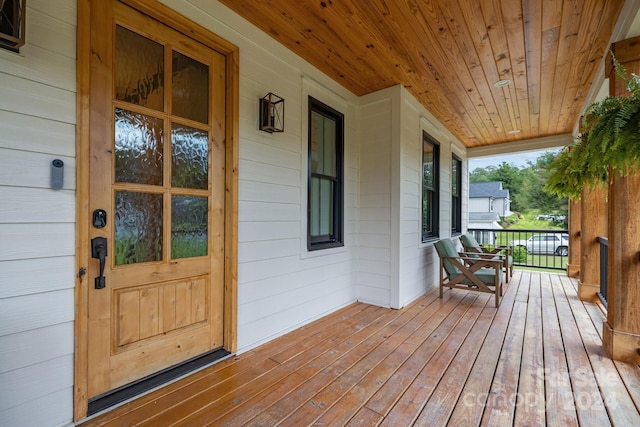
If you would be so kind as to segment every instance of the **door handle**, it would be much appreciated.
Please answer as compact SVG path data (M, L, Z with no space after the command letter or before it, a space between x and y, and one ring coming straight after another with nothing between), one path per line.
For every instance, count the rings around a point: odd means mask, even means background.
M105 288L106 284L105 282L104 271L107 253L107 239L104 237L96 237L91 240L92 258L99 259L99 276L95 278L95 289L101 289Z

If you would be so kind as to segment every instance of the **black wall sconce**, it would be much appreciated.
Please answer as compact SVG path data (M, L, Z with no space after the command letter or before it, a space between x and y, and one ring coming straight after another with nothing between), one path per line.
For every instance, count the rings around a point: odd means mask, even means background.
M25 28L26 0L0 0L0 47L16 52L18 52L20 47L25 44Z
M259 129L263 131L271 133L284 131L284 99L270 92L264 97L260 99L260 108Z

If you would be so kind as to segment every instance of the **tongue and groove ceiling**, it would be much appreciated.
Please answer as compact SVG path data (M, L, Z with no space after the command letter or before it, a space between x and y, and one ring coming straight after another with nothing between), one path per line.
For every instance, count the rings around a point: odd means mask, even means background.
M356 95L363 95L398 84L403 85L468 148L571 133L605 52L624 4L624 0L220 0L227 6L302 57ZM496 88L495 83L501 80L512 81L506 86Z

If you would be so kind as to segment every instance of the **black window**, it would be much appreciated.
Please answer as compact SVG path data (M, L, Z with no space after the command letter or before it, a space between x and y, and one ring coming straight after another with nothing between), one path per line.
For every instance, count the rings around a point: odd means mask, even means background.
M309 250L314 250L339 246L343 246L343 186L343 154L344 132L344 115L313 98L309 96L309 142L308 165L308 231L307 246Z
M451 206L451 211L452 233L457 234L461 233L462 229L462 222L461 215L462 217L461 196L462 174L462 160L455 155L452 155L451 180L451 193L452 197Z
M438 237L439 217L438 219L439 209L439 145L425 132L423 132L422 175L422 241Z

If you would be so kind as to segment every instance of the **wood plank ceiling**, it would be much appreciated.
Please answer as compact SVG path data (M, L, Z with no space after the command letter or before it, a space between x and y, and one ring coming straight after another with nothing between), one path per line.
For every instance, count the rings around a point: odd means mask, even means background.
M362 95L401 83L468 148L568 133L572 132L625 0L238 0L220 0L232 9L357 95ZM500 80L510 80L511 84L500 88L493 85Z

